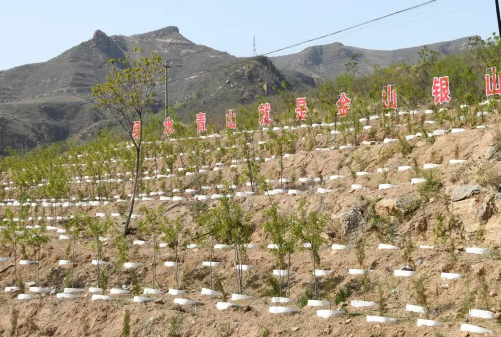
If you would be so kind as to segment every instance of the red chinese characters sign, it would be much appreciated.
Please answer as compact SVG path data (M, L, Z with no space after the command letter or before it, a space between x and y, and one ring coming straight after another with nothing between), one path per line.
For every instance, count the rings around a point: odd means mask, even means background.
M336 104L338 108L338 116L344 116L348 114L351 102L351 99L348 98L344 92L342 92Z
M197 114L196 115L196 121L197 129L197 133L201 133L206 131L206 114L201 112Z
M235 114L231 108L226 115L226 128L232 129L236 129L236 112Z
M169 117L167 117L166 121L163 122L164 128L163 134L167 134L169 136L173 134L174 133L173 124L174 123L172 119Z
M260 104L258 109L259 113L259 124L262 125L267 124L271 124L272 120L270 119L270 115L271 107L269 103L263 103L261 104Z
M296 110L295 108L296 118L298 120L306 120L308 109L305 96L301 98L297 98L296 101Z
M448 76L444 76L442 77L434 77L432 90L432 94L434 98L434 103L437 104L441 104L446 102L450 102L451 96L450 98L449 82L449 78Z
M382 101L385 108L386 109L397 109L397 96L396 87L395 89L394 87L392 91L392 85L387 85L386 90L387 91L382 91Z
M485 77L486 85L486 96L499 95L501 95L501 74L497 74L496 67L492 67L489 69L487 69ZM488 74L490 70L491 74Z
M141 122L139 121L134 121L132 124L132 138L135 139L140 139L141 137Z

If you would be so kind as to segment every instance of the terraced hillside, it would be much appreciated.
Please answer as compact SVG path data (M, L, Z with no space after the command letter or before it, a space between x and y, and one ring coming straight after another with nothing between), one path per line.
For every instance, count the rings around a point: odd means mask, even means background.
M355 124L342 122L274 127L268 129L173 139L149 139L143 159L139 202L134 210L133 234L124 239L121 234L134 165L130 145L116 142L107 135L86 146L67 149L48 148L22 156L7 157L2 160L2 256L0 323L2 334L17 336L226 336L313 335L358 336L454 336L463 330L485 329L499 335L501 277L499 221L499 202L501 138L498 109L492 105L448 110L422 110L411 113L369 115Z

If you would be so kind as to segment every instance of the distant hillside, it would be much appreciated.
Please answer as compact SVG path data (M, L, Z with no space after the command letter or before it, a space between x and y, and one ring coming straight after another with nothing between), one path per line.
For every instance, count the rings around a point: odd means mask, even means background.
M0 120L3 126L0 138L0 150L8 146L29 148L38 145L67 139L83 130L92 128L92 124L111 119L105 112L93 110L94 104L90 95L90 87L96 83L105 81L110 69L108 59L123 57L134 52L134 47L142 47L147 55L155 51L165 60L169 60L173 66L168 73L171 80L238 61L236 57L192 42L181 35L177 27L168 27L152 32L130 36L108 36L98 29L92 38L46 62L21 66L0 72ZM254 101L256 95L273 95L271 88L284 80L289 83L291 89L301 91L314 84L313 79L291 72L280 73L267 58L261 58L256 61L241 64L212 73L174 82L169 85L169 102L173 104L183 102L181 114L203 111L213 115L218 114L217 119L222 119L227 108ZM157 101L154 108L155 112L163 109L163 87L159 87Z
M416 63L419 59L418 52L424 47L422 46L388 51L380 50L371 50L348 46L338 43L309 47L298 53L271 58L275 65L282 70L293 70L315 78L333 78L345 71L344 64L349 61L353 54L358 53L359 70L358 75L368 74L373 71L375 66L384 67L394 63L403 62ZM464 52L468 49L469 37L456 40L427 45L431 50L435 50L444 55L447 55Z
M344 64L354 52L360 54L360 73L370 73L374 65L385 66L398 61L416 62L420 47L391 51L374 51L344 46L338 43L308 48L301 53L272 58L260 57L254 60L223 68L219 71L191 77L195 73L227 65L243 59L192 42L180 34L178 27L168 27L151 32L130 36L108 36L98 29L91 39L76 46L46 62L21 66L0 72L0 119L2 126L0 137L0 151L7 146L28 148L74 137L85 130L86 138L112 120L108 114L94 109L94 103L90 95L90 87L96 83L105 81L110 69L108 59L123 57L134 52L134 47L142 47L147 55L155 50L164 60L169 60L173 66L169 71L169 80L185 77L190 78L169 83L169 101L171 105L178 103L179 113L185 117L199 111L207 112L213 121L222 121L226 109L254 102L257 95L268 96L274 95L272 87L286 81L290 90L302 92L314 86L318 78L332 78L344 70ZM445 54L460 52L466 49L468 39L436 44L431 47ZM164 109L162 89L161 85L158 89L158 98L153 107L155 113Z

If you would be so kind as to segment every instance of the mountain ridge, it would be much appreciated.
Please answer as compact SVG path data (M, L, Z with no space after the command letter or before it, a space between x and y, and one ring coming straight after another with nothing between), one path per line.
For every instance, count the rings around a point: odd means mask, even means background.
M180 115L187 119L190 112L206 111L216 122L223 122L226 109L254 102L260 97L272 96L276 93L271 89L286 80L288 89L297 92L304 92L316 85L318 81L332 78L344 71L344 63L356 52L360 52L360 74L369 73L374 65L386 66L393 61L416 61L420 47L406 48L395 52L375 51L346 46L340 43L309 47L298 53L275 57L262 57L241 63L236 62L247 60L203 45L197 44L182 35L177 26L169 26L149 32L131 35L108 35L98 28L89 39L44 62L24 65L0 71L0 121L6 127L0 140L0 151L8 146L17 147L21 144L27 148L71 138L90 128L95 124L106 125L109 121L113 126L113 119L104 111L95 110L90 91L91 86L104 81L111 68L109 58L119 59L134 52L135 47L141 47L146 55L155 52L173 65L169 72L169 103L176 106ZM429 45L445 54L460 52L466 47L466 38ZM158 88L157 99L153 105L153 113L163 110L163 88ZM190 76L216 67L222 70L202 75ZM41 134L40 130L48 130L48 134ZM184 80L172 81L180 78L188 78Z
M271 57L272 60L278 68L283 70L292 69L317 78L332 78L340 74L345 71L344 64L349 61L351 56L357 53L359 65L359 75L364 75L370 73L374 66L384 67L394 63L404 62L416 63L419 59L418 53L425 45L407 48L402 48L390 50L377 50L367 49L345 45L338 42L332 44L311 46L304 49L300 52L283 56ZM428 48L445 55L467 51L470 37L465 37L459 39L428 44Z

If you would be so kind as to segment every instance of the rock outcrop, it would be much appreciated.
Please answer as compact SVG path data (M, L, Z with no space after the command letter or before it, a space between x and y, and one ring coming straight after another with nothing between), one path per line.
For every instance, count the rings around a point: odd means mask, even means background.
M93 45L98 48L105 51L106 50L110 49L112 43L110 39L104 32L100 30L96 30L93 36L92 41Z

